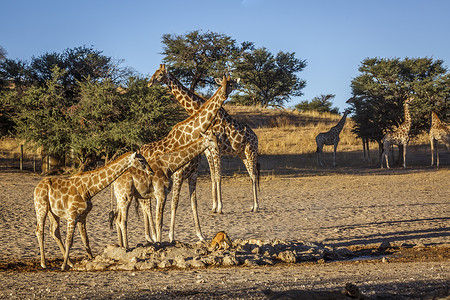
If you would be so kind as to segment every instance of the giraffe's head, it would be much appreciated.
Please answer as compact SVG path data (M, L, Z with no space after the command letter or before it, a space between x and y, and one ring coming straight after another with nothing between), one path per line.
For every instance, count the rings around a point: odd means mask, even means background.
M205 146L207 146L210 150L215 152L218 151L219 148L217 138L215 134L210 130L208 130L208 131L204 133L200 133L201 135L204 139Z
M216 78L215 77L215 82L222 87L225 97L229 97L227 96L235 89L237 85L240 81L240 78L236 79L237 80L232 80L230 75L224 75L222 79Z
M412 96L411 96L409 97L405 100L404 104L411 104L411 102L416 98Z
M142 170L148 174L148 175L152 175L153 173L153 171L148 163L144 157L144 156L137 152L135 152L131 154L130 159L130 165L140 170Z
M168 70L165 68L165 64L160 64L160 65L159 69L155 71L155 72L150 79L148 83L148 87L152 87L151 86L164 83L166 79L168 74Z

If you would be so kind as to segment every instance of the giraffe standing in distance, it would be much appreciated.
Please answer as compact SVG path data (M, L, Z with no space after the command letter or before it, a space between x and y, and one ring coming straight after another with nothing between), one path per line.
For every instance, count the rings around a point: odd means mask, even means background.
M212 185L212 192L213 204L212 211L218 213L222 213L221 180L221 172L220 155L229 155L238 156L243 162L251 178L253 191L253 202L252 211L257 212L259 208L257 189L259 181L258 142L258 138L251 128L246 124L242 124L233 119L223 107L218 111L217 121L213 128L214 132L218 134L219 153L211 153L208 149L205 152L210 169ZM166 69L164 64L161 64L159 68L150 79L149 85L164 83L168 86L172 93L189 114L195 113L201 106L205 102L204 98L194 93L185 87ZM175 187L175 180L174 183L174 190L182 187ZM180 186L182 182L180 179Z
M450 147L450 131L449 127L445 123L441 122L436 113L432 111L431 118L431 127L429 132L429 136L431 147L431 166L435 165L434 164L434 147L436 147L436 166L439 167L439 141L445 144L448 150Z
M121 156L109 164L96 170L87 172L83 172L68 178L50 177L45 177L39 182L34 191L34 200L37 222L36 233L39 245L41 256L41 267L46 268L44 248L44 225L48 214L50 221L50 232L64 256L64 260L61 269L65 271L67 264L72 265L69 259L69 252L73 242L73 237L75 225L77 225L81 236L82 241L90 259L93 258L88 239L86 229L86 218L92 207L91 198L110 184L119 176L130 167L135 167L141 170L148 170L148 166L144 158L139 154L129 152ZM60 218L67 219L67 229L65 247L61 239L60 230Z
M202 153L206 148L210 147L214 149L218 148L216 136L208 130L207 134L202 134L201 138L177 149L151 158L148 162L153 173L148 176L139 169L131 168L129 170L132 180L122 181L113 187L118 188L115 192L117 200L116 224L118 233L119 246L128 248L127 225L127 215L130 203L133 198L137 199L141 206L142 210L147 212L151 227L151 234L155 235L155 229L153 221L151 217L152 216L150 199L154 192L153 181L158 185L163 185L158 188L159 191L170 190L171 186L171 175L194 158ZM171 232L173 232L175 224L175 215L174 208L178 205L172 205ZM161 215L156 217L157 220L163 219ZM125 184L130 186L123 187L119 184ZM163 195L164 199L167 195ZM162 212L157 213L162 214Z
M336 167L336 151L339 141L339 136L345 124L347 116L351 111L347 108L344 112L343 116L339 122L327 132L319 133L316 137L317 151L316 149L318 165L323 166L321 156L324 145L334 145L333 166Z
M392 145L396 145L400 148L401 146L403 149L403 167L406 168L406 148L408 144L409 140L409 134L411 127L412 121L411 123L411 118L409 108L410 103L415 98L410 97L405 100L404 105L404 122L395 130L391 132L386 133L383 138L383 151L381 157L381 168L383 168L383 157L386 161L386 167L389 168L388 155L390 151Z
M160 140L140 147L142 155L149 161L154 157L164 154L165 152L172 151L199 138L201 133L205 132L212 127L218 111L232 90L235 83L230 77L224 76L220 82L220 86L214 95L206 102L202 106L196 113L174 126L167 136ZM169 181L160 182L152 179L153 193L157 201L156 208L156 231L153 237L150 237L150 231L148 227L152 218L149 210L144 210L145 227L146 237L148 241L152 241L161 242L162 214L166 196L169 191L168 186ZM129 195L133 195L132 185L123 182L135 180L146 182L148 179L134 176L129 172L125 172L114 184L114 192L120 194ZM197 235L201 240L204 239L200 229L196 201L196 197L191 196L192 206ZM200 161L197 158L193 159L194 167L191 166L192 161L184 167L173 174L173 178L177 173L181 176L190 176L187 174L198 167L194 166ZM172 206L174 201L172 196ZM130 189L123 191L121 189Z

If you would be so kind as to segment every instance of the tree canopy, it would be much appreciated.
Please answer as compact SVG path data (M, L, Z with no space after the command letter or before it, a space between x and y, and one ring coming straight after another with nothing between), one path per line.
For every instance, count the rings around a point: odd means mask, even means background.
M162 39L164 56L163 61L175 76L192 91L205 88L210 91L215 89L214 77L220 77L225 73L230 73L235 77L241 77L239 93L231 96L231 102L243 105L259 105L263 107L272 106L281 106L293 96L302 96L301 90L306 86L306 82L295 75L306 67L306 61L295 58L295 53L285 52L280 51L276 56L263 47L256 50L252 42L244 42L238 46L235 40L226 35L212 32L203 33L199 31L193 31L183 35L164 34Z
M109 64L110 58L99 55L98 51L86 53L86 48L67 49L63 54L45 54L38 59L34 58L30 64L10 60L0 66L1 78L7 81L17 79L19 85L0 89L0 113L9 123L8 130L36 147L42 146L47 154L59 157L70 154L75 156L79 164L103 156L109 157L124 151L135 149L146 143L159 139L169 132L173 125L183 119L183 110L174 104L173 98L160 87L147 88L147 79L136 76L128 76L127 81L123 81L124 72L114 64ZM18 65L23 78L11 71L13 65ZM61 64L61 56L65 62ZM55 62L49 70L51 62ZM60 63L64 68L59 67Z
M450 87L450 75L444 66L442 60L434 60L430 58L407 58L403 59L397 58L368 58L363 60L359 68L360 75L353 79L351 83L352 91L352 98L347 101L352 107L354 114L353 119L356 124L353 130L358 136L372 139L380 143L385 132L395 128L404 120L403 103L405 99L413 95L414 99L410 108L412 119L412 134L414 135L423 130L429 129L431 111L435 111L444 121L448 118Z
M333 94L328 94L326 95L322 94L322 95L315 97L310 101L302 101L294 107L298 110L301 111L309 111L328 112L338 114L340 110L336 107L332 108L333 103L332 103L331 99L334 99L335 95Z
M230 37L223 34L212 32L202 32L195 30L183 35L165 34L162 37L163 51L163 61L175 76L182 82L188 85L190 90L194 91L198 88L202 88L215 86L215 82L214 78L221 78L224 74L230 72L230 63L239 57L241 53L251 47L252 43L244 43L240 46L236 45L236 41Z
M275 56L263 47L243 54L242 58L235 62L235 68L234 72L235 76L240 77L242 81L240 91L244 93L232 99L237 103L259 105L264 108L269 106L280 107L293 96L300 96L304 93L300 92L306 85L305 81L298 78L296 73L302 71L306 66L306 62L295 58L295 53L284 52L280 52Z

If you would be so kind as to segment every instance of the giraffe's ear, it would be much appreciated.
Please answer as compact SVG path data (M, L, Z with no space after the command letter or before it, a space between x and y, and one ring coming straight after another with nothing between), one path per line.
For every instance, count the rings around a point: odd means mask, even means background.
M133 152L131 156L131 159L134 160L136 156L136 152Z
M222 83L222 79L218 78L214 78L215 82L219 85L223 84Z

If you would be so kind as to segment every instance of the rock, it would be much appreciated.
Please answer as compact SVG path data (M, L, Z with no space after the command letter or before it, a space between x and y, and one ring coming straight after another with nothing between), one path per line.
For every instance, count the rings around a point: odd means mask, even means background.
M383 241L378 248L380 249L378 250L384 251L388 249L389 248L391 248L391 246L390 242L386 240L387 241Z
M297 261L296 256L292 251L283 251L279 253L278 253L277 257L278 259L283 261L284 262L291 263L295 263Z
M225 266L234 266L239 265L239 261L237 259L235 255L227 255L223 257L222 265Z

